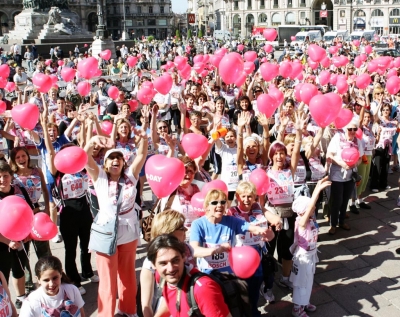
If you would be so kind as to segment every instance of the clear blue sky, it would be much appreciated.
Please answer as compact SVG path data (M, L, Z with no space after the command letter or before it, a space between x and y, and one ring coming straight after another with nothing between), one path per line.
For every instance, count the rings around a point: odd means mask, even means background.
M172 11L175 13L185 13L187 9L187 0L172 0Z

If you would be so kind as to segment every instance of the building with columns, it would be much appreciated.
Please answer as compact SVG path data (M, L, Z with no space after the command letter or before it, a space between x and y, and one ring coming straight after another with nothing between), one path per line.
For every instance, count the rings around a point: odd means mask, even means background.
M243 38L250 36L254 27L268 27L293 24L300 25L311 25L322 24L327 25L334 29L346 29L351 32L358 29L375 29L379 35L392 34L400 34L400 0L283 0L189 0L188 13L196 13L196 27L205 27L213 25L216 30L229 30L233 35ZM326 15L321 16L321 12L326 10Z

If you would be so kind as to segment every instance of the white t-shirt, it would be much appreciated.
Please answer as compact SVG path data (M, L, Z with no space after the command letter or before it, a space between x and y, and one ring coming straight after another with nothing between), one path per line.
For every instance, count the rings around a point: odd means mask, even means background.
M85 304L77 287L71 284L61 284L57 295L53 296L48 296L41 287L30 294L23 303L19 316L22 317L40 317L50 315L54 316L49 311L58 310L61 316L61 312L68 312L70 316L78 317L81 316L80 310Z
M215 152L221 156L222 165L221 170L221 180L225 182L228 187L228 191L236 191L239 179L237 169L237 147L230 148L224 143L220 149L216 145Z

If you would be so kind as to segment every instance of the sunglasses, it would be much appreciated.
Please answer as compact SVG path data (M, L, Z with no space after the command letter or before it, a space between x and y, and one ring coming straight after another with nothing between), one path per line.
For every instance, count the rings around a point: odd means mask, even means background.
M355 132L359 129L357 128L347 128L347 129L349 132L353 131L351 132Z
M262 93L264 91L260 90L256 90L258 91L255 91L255 93Z
M224 205L226 204L226 200L222 200L218 201L216 200L214 201L210 201L209 204L215 206L219 204L223 206Z
M165 126L159 126L158 128L159 130L163 129L167 129L169 127Z

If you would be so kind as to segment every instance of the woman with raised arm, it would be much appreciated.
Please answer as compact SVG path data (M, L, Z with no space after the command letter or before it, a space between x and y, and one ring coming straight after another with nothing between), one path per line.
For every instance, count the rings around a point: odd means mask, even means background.
M98 296L98 316L103 317L114 316L117 294L119 299L118 308L119 314L131 316L135 315L137 311L136 304L136 291L137 293L135 266L136 250L139 238L139 226L138 215L135 209L136 185L138 181L140 171L146 159L148 144L146 132L142 130L134 130L137 141L137 152L132 164L128 167L125 161L123 152L119 149L108 150L105 155L103 167L99 167L92 157L92 151L95 146L104 147L111 147L113 140L98 136L94 136L84 148L88 155L88 161L86 169L93 182L98 198L100 209L94 221L97 226L103 226L118 217L116 252L112 255L96 252L96 260L100 281ZM122 202L118 206L119 194L123 197Z

